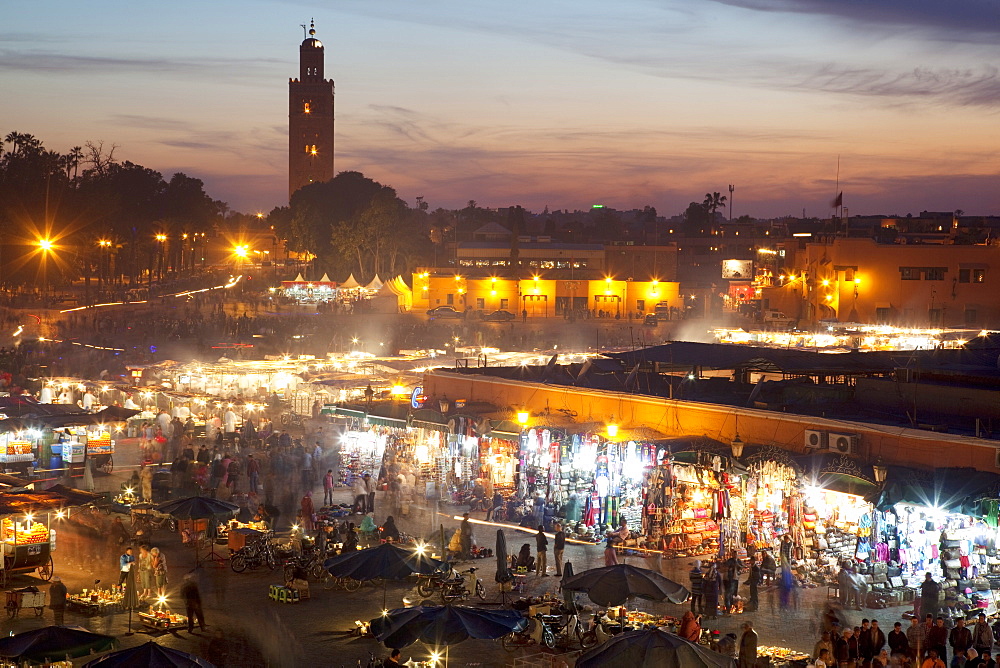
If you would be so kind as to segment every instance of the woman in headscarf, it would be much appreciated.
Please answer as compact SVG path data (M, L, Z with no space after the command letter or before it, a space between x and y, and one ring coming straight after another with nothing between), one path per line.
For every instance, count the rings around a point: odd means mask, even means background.
M358 536L353 523L349 522L348 521L342 547L341 553L349 553L358 549Z
M688 610L683 615L678 635L683 638L691 642L696 643L700 640L701 628L693 612Z
M385 522L381 528L382 538L394 542L400 542L400 533L394 522L394 517L390 515L387 517Z
M530 572L534 567L534 559L531 555L530 545L525 542L520 549L514 567L518 569L523 568Z
M707 573L705 574L702 587L704 603L704 613L710 619L714 619L718 616L719 595L722 585L722 578L718 571L716 563L712 562Z

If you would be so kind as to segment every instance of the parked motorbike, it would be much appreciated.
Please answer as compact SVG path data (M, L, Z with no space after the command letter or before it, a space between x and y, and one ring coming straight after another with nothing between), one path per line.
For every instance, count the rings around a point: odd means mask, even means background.
M232 570L237 573L241 573L248 569L253 570L263 565L272 571L278 566L275 552L269 540L259 540L238 550L231 556L230 563Z
M486 595L485 588L481 579L475 576L477 569L473 567L468 570L458 574L455 578L448 579L443 581L442 586L441 595L443 602L448 603L467 598L474 594L484 601L486 600Z
M524 631L510 633L501 638L501 644L505 650L510 651L523 647L543 645L552 650L556 647L556 638L554 633L542 619L537 617L528 618L528 624Z
M555 636L555 644L560 647L567 647L577 644L586 649L597 644L596 634L587 634L582 623L579 619L577 611L568 609L561 609L560 614L542 615L542 619Z
M436 591L444 589L444 583L453 578L452 569L450 565L446 564L441 571L430 574L418 574L416 588L418 593L424 597L429 597Z

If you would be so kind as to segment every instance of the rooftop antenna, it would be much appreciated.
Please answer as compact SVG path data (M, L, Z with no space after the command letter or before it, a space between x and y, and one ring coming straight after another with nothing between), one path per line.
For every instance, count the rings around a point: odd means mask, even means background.
M305 40L308 36L307 31L308 27L307 24L300 24L304 32L304 38Z

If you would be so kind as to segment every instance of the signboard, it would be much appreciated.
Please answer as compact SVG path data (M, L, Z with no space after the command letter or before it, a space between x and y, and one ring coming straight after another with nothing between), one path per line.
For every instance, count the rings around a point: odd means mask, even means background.
M411 407L415 409L422 408L426 402L427 398L423 393L423 386L416 386L411 395Z
M749 260L728 259L722 261L722 270L721 275L723 279L750 280L753 278L753 262Z

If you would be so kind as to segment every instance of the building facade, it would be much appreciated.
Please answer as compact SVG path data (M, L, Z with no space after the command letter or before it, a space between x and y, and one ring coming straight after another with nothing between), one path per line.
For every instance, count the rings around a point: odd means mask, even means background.
M311 183L328 181L334 177L334 80L324 78L324 47L321 41L316 39L314 23L310 23L308 36L300 46L300 72L298 78L289 79L289 199L300 188Z
M762 308L778 309L805 325L827 319L851 322L975 329L1000 327L1000 245L881 244L871 239L839 237L823 242L784 245L784 266L768 279L773 285L761 287Z

